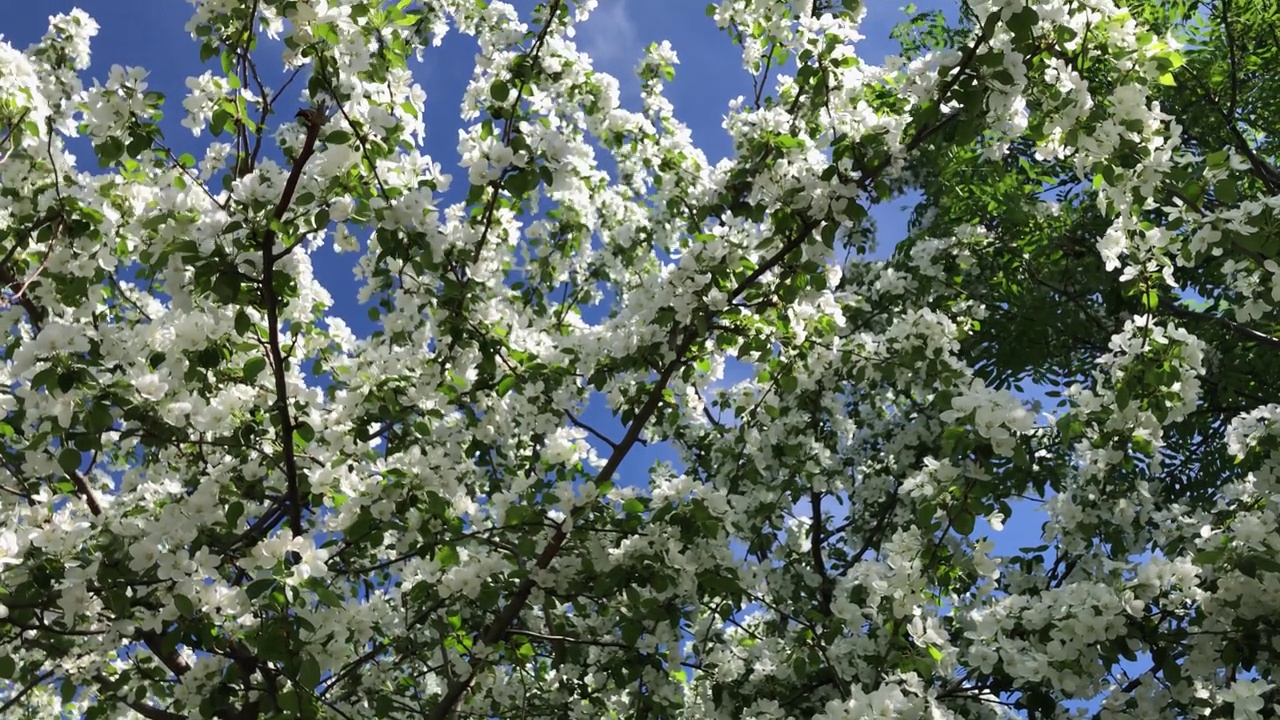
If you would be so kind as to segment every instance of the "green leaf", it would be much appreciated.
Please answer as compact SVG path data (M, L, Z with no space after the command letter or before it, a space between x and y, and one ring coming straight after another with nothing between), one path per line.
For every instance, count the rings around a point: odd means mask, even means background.
M100 167L107 167L119 161L124 155L126 151L126 147L124 141L118 137L111 137L93 146L98 158Z
M496 387L496 391L500 397L507 395L514 386L516 382L516 379L514 375L507 375L500 380Z
M294 430L304 442L309 443L315 438L315 430L308 423L300 422L295 426Z
M342 598L337 593L320 583L311 586L312 591L316 593L317 599L321 604L331 608L341 608L344 604Z
M643 513L645 509L643 502L637 498L629 498L623 502L622 507L623 511L629 514L636 514Z
M78 472L82 461L82 453L72 448L63 448L59 454L58 459L59 465L65 473L70 474Z
M498 103L505 103L510 95L510 87L503 81L499 79L494 82L490 87L490 95L493 100Z
M340 42L337 34L331 24L325 23L312 25L312 32L316 37L327 41L332 44L336 45Z
M59 371L57 367L49 367L35 374L31 381L31 385L33 389L48 388L51 383L56 382L59 376Z
M350 132L343 130L334 130L326 135L322 140L329 145L345 145L350 143L353 138Z
M255 581L249 584L245 591L250 600L256 599L271 590L278 582L273 578L264 578Z
M1137 655L1130 646L1126 638L1120 637L1115 640L1117 653L1122 658L1134 663L1137 659Z
M12 679L16 673L17 669L16 661L12 655L8 654L0 655L0 678L5 679Z
M953 511L951 519L952 529L959 534L963 536L968 536L974 531L976 517L967 509L958 509Z
M260 356L255 356L246 361L243 370L243 377L246 382L252 382L267 368L267 362L265 358Z
M634 646L642 635L642 629L639 623L634 621L628 620L621 625L621 635L623 643Z
M538 187L540 179L535 168L524 168L507 177L504 183L505 188L514 196L518 198L528 194Z
M297 681L303 687L309 689L314 689L319 685L321 677L321 669L319 663L313 656L307 655L300 665Z
M94 403L89 411L86 425L89 432L94 433L100 433L105 431L112 427L114 419L110 407L103 403Z
M182 617L193 617L195 614L195 606L191 599L181 594L173 594L174 605Z
M1007 26L1016 36L1023 37L1029 37L1033 34L1034 26L1039 22L1040 18L1038 13L1033 7L1027 6L1020 11L1012 15L1007 22Z
M798 388L798 380L794 375L789 374L778 377L778 384L781 390L788 394L794 394Z
M237 527L240 520L243 516L245 511L245 506L243 502L239 501L235 501L228 505L225 514L225 518L228 525L233 528Z
M212 289L215 296L220 302L228 304L235 302L239 296L241 288L240 280L236 276L231 273L220 273L214 280Z
M151 138L144 134L140 133L131 138L126 147L126 153L131 158L135 158L142 154L151 144Z
M300 703L298 693L290 688L278 694L278 705L281 710L292 715L296 715L300 709Z
M225 110L220 108L211 113L210 126L211 131L214 136L221 136L225 130L227 124L231 122L233 116Z
M1217 549L1207 550L1196 553L1193 557L1193 561L1196 565L1207 566L1211 566L1220 562L1224 557L1226 553L1224 549L1220 548Z
M1213 192L1215 197L1222 202L1229 205L1235 203L1238 198L1238 190L1235 178L1225 178L1213 184Z
M460 561L460 557L456 549L450 545L444 545L436 552L435 559L441 569L446 569L455 565Z

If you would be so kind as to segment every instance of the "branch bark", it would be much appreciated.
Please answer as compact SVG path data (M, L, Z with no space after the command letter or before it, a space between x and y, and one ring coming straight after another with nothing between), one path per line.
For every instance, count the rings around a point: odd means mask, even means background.
M1268 346L1274 349L1280 349L1280 339L1266 334L1221 316L1210 313L1197 311L1185 307L1168 298L1163 298L1159 305L1174 315L1181 318L1196 320L1218 325L1240 338L1252 342Z
M269 227L262 233L261 246L263 262L261 293L267 316L268 334L268 359L273 373L276 396L276 411L280 428L287 487L286 505L291 528L296 535L305 531L302 524L302 505L293 435L294 428L290 413L284 354L281 349L279 319L279 301L274 286L276 257L273 250L278 235L273 227ZM320 130L327 118L323 105L298 114L306 123L306 135L301 149L294 163L273 213L274 221L282 221L291 204L306 163L313 154Z
M0 716L8 716L8 711L14 709L22 699L36 688L42 685L55 674L51 671L47 671L35 677L31 682L24 686L4 703L0 707Z
M149 720L183 720L186 716L175 713L149 705L144 703L131 701L125 701L125 705L131 709Z

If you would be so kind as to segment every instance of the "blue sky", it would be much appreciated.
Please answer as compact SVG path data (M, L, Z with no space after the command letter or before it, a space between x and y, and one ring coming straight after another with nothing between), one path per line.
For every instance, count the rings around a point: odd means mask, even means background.
M680 118L691 128L695 141L713 161L730 153L733 147L720 125L730 99L751 93L751 79L741 67L738 51L705 14L705 3L698 0L601 0L595 14L580 30L576 41L595 59L596 67L621 79L626 105L638 107L638 85L631 72L647 44L668 39L681 58L675 79L666 91ZM150 87L167 95L166 140L176 153L189 152L200 158L211 136L195 137L180 125L186 78L206 70L199 60L198 47L183 28L190 16L190 5L174 0L42 0L38 2L7 2L0 28L4 40L22 49L43 35L50 15L81 7L102 26L93 43L93 60L85 81L105 76L113 63L148 69ZM475 44L452 32L440 48L430 49L414 70L427 93L427 152L448 171L457 171L457 131L462 125L456 110L474 64ZM339 255L326 247L313 256L317 276L335 298L333 312L345 318L358 334L369 332L372 323L355 300L357 285L352 276L353 254ZM873 64L898 50L888 31L906 16L892 3L876 3L864 21L859 53ZM905 234L909 197L872 208L879 227L875 258L885 257ZM654 460L673 460L673 453L661 446L637 447L622 468L620 483L643 483ZM996 537L998 552L1038 543L1039 513L1010 524ZM595 407L583 419L615 437L622 436L622 426ZM954 17L954 1L930 0L916 3L921 10L942 8ZM75 146L82 169L94 170L95 162L87 147ZM514 4L526 13L533 0L518 0ZM271 67L268 56L261 66Z

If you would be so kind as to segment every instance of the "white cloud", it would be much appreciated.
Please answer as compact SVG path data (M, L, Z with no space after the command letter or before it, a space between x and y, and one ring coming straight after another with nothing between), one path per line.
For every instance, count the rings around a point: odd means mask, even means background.
M579 43L581 48L590 55L596 67L621 79L630 77L641 55L642 49L638 29L628 9L629 0L599 0L599 4L585 23L579 27Z

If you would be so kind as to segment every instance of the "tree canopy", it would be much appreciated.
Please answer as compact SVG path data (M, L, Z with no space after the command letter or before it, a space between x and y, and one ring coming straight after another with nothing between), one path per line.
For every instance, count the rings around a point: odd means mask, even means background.
M853 49L868 8L856 0L720 0L706 14L740 52L757 92L725 109L733 156L712 163L664 96L679 49L654 43L637 69L642 103L633 110L572 39L596 0L547 0L528 12L490 0L193 0L192 51L211 67L177 99L148 88L144 69L117 67L91 81L86 73L96 22L80 11L51 18L47 35L29 49L0 43L0 375L0 716L115 718L648 718L729 719L1262 718L1274 715L1280 639L1280 232L1279 107L1280 11L1271 0L965 0L957 24L931 11L895 29L903 53L875 66ZM464 99L457 158L424 156L424 93L408 62L453 32L472 37L480 50ZM376 331L357 337L313 272L325 247L354 253ZM870 260L872 206L919 194L908 236L885 262ZM174 152L158 124L166 111L209 142L204 156ZM627 478L622 462L642 444L673 447L680 459ZM994 532L1039 519L1038 545L994 553ZM591 405L622 424L614 435L585 417ZM98 167L76 162L70 144L91 144ZM745 381L725 381L727 364L751 367Z

